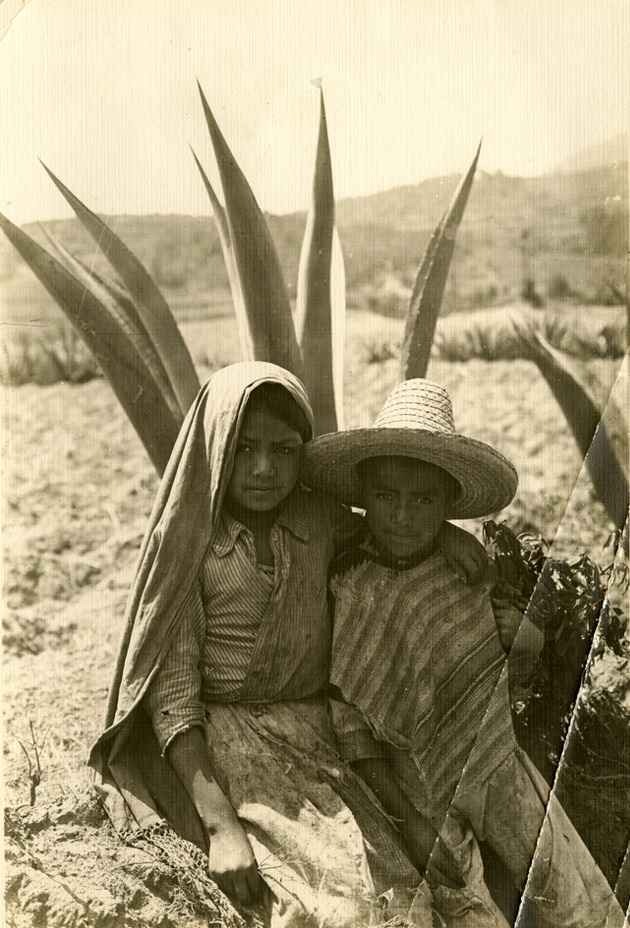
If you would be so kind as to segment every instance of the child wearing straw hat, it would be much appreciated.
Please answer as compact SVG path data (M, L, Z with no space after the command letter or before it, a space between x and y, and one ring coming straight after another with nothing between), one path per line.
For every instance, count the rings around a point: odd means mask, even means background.
M437 886L433 896L446 917L458 915L457 924L477 925L494 904L484 883L480 841L499 865L508 871L518 895L497 900L513 924L592 928L622 924L623 918L610 887L555 797L514 737L508 693L506 662L487 585L467 586L454 574L435 544L444 520L487 516L503 509L515 495L518 477L512 464L494 448L455 431L450 399L443 387L421 378L400 383L389 396L373 427L320 436L307 449L302 477L309 486L366 511L365 528L333 564L330 584L335 603L331 671L331 712L342 754L373 788L388 811L399 820L402 837L415 864L430 875L446 846L458 862L461 879L468 891L468 917L459 892ZM431 850L427 821L439 838Z

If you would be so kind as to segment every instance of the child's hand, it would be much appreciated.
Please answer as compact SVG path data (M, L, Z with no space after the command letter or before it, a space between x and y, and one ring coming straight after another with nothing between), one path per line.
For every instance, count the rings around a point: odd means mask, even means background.
M464 883L453 856L425 817L414 808L410 807L399 825L403 842L411 860L420 872L425 871L429 883L433 883L448 886L452 888L461 888Z
M218 829L211 835L208 862L208 866L211 877L229 898L246 906L249 906L262 899L266 885L258 873L256 861L248 838L240 823L234 822Z
M489 560L484 547L473 535L463 529L445 521L438 536L438 544L449 566L468 584L474 585L485 580L488 573Z
M464 884L462 876L453 856L440 836L438 836L430 857L426 872L429 883L445 886L455 889L461 888Z
M512 646L519 630L523 618L523 614L509 599L500 599L493 597L492 604L498 633L503 649L508 653Z

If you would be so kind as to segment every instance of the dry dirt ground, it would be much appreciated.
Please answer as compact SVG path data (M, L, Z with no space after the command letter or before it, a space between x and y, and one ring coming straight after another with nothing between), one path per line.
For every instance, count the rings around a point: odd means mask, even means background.
M3 478L5 589L4 726L5 831L7 868L5 924L23 928L38 926L160 926L209 924L191 909L184 892L154 859L118 844L90 791L84 764L89 747L99 730L118 640L126 590L157 482L145 453L106 382L96 380L81 386L4 388L3 396ZM582 461L558 407L533 365L525 361L457 364L433 361L428 375L450 389L459 429L498 446L515 462L522 474L518 498L505 515L514 528L536 528L552 539L576 484ZM347 425L368 424L397 375L394 359L371 363L359 332L384 341L399 337L399 323L356 314L354 318L346 381ZM588 551L600 560L608 557L602 547L611 526L584 478L574 492L560 543L565 554ZM604 383L612 383L619 363L600 361L590 363ZM208 358L223 351L222 362L233 360L224 348L216 349L215 333L206 332ZM198 346L198 331L185 333Z

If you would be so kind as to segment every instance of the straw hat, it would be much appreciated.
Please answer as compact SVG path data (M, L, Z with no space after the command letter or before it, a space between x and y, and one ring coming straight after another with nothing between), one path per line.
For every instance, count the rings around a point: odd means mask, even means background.
M390 456L410 457L436 465L453 476L462 489L449 507L446 518L469 518L485 516L499 511L511 501L516 491L518 479L514 466L491 446L456 432L450 397L444 388L428 380L417 378L401 382L388 397L372 428L349 430L320 436L306 445L302 479L306 485L335 497L350 505L362 507L360 487L356 466L360 461L373 457Z

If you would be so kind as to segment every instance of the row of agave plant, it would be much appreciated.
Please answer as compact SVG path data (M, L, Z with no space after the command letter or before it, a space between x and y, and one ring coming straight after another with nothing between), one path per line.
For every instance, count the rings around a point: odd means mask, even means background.
M295 322L278 256L267 223L250 187L225 140L200 86L202 105L218 167L224 202L220 201L198 157L192 153L209 196L227 271L244 359L270 360L301 376L313 401L318 433L341 428L345 303L343 259L336 228L332 168L323 95L320 90L320 121L311 200L299 266ZM162 473L186 412L200 386L193 362L166 300L140 261L102 219L89 209L44 165L50 176L113 269L115 275L108 279L86 265L49 236L54 255L0 213L1 228L90 348L143 443L158 473ZM568 358L548 344L541 334L514 318L518 335L560 404L589 470L595 490L619 530L626 525L628 502L628 441L624 412L610 395L604 403L600 392ZM400 379L426 376L437 321L458 230L472 186L480 149L429 240L413 286L401 350Z

